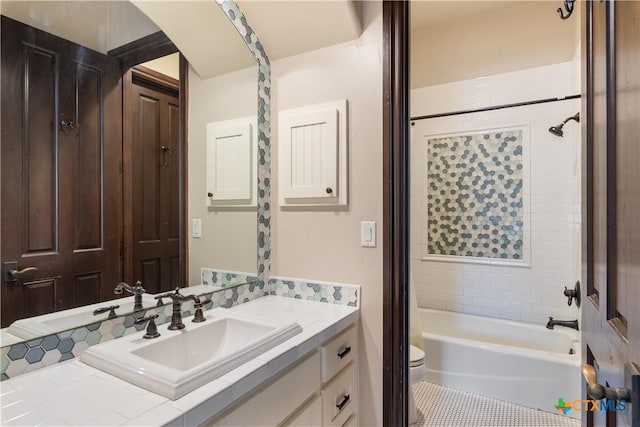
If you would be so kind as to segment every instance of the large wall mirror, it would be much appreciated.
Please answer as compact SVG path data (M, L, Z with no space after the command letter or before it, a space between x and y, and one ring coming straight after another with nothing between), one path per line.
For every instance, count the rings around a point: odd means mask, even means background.
M133 311L133 297L125 291L120 299L113 291L122 279L132 285L139 279L145 289L144 306L156 305L152 295L181 286L185 293L202 293L255 280L258 276L258 134L258 66L243 37L217 2L187 1L174 2L82 1L2 1L2 295L2 346L35 336L13 337L6 332L13 324L31 319L55 318L58 326L41 330L44 335L102 320L110 313L93 313L104 306L120 305L115 314L124 315ZM141 40L151 40L160 33L171 41L179 53L125 64L114 56L126 54L126 48ZM181 94L185 77L188 91Z

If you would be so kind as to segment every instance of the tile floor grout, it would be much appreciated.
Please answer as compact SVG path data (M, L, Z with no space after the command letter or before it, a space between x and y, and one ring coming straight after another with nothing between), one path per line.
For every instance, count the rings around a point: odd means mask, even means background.
M443 427L567 427L580 427L580 420L518 405L463 391L425 382L421 382L413 386L418 414L418 421L416 426Z

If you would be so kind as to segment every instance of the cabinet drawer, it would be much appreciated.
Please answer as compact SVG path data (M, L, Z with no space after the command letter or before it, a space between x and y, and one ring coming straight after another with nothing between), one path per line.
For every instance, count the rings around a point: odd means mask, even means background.
M357 348L357 338L356 327L354 325L321 347L322 359L322 379L324 383L328 382L334 375L345 367L354 359Z
M322 401L320 396L317 396L289 421L284 423L284 426L289 427L302 427L321 426L322 424L321 417L322 419Z
M342 427L356 427L358 426L357 413L354 413L343 425Z
M324 388L321 394L322 398L323 425L330 426L342 426L357 409L357 371L356 364L354 362L341 373L328 385Z
M267 425L274 426L279 424L300 406L320 388L320 356L318 352L314 353L272 384L255 395L222 419L207 425L224 426L263 426Z

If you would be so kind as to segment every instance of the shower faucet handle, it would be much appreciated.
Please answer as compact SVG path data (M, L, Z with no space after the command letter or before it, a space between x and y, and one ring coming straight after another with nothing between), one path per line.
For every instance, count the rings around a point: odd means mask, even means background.
M576 302L577 307L580 307L581 301L580 281L577 281L574 287L574 289L570 290L565 285L564 293L563 291L564 296L568 297L568 305L571 306L574 299Z

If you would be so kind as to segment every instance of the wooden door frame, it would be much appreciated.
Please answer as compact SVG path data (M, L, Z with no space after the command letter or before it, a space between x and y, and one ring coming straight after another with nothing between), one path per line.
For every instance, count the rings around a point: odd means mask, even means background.
M408 425L409 373L409 189L409 32L409 1L383 1L383 36L384 40L383 79L383 425L390 427Z
M177 48L163 32L158 32L122 46L108 53L119 58L122 65L123 115L123 161L122 165L123 189L123 237L122 241L123 273L123 280L130 282L134 281L133 272L133 235L132 231L133 223L133 184L132 180L133 156L133 130L130 119L132 112L132 89L134 76L153 83L176 88L175 80L141 67L135 67L137 64L178 52ZM188 92L188 64L185 57L180 53L179 66L179 80L177 84L180 105L178 150L179 154L178 165L180 178L178 199L179 207L179 227L181 231L179 246L180 268L180 276L183 286L188 285L188 260L187 237L188 229L186 220L188 212L187 142Z

